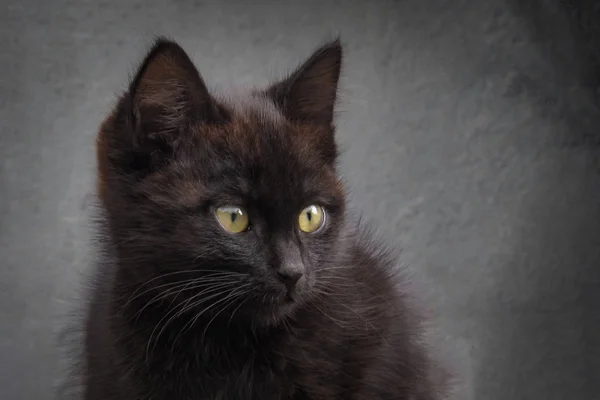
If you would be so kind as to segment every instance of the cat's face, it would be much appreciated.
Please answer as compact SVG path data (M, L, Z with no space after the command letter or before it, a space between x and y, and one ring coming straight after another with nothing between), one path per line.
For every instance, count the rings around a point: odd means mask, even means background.
M332 122L341 58L341 49L338 41L323 47L286 79L263 90L254 90L227 100L210 95L194 66L182 49L172 42L159 41L144 61L128 92L102 126L98 143L100 193L108 215L109 225L124 274L130 278L131 290L149 294L144 300L166 299L189 309L194 315L205 309L206 315L216 315L257 318L266 322L276 320L299 304L318 294L319 273L331 264L339 252L345 205L343 188L335 173L336 148Z

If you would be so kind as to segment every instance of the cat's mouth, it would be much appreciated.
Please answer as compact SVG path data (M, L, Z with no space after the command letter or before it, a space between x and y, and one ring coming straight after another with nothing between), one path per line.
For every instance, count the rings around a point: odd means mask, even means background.
M288 304L290 303L294 303L298 301L298 295L296 291L297 290L292 289L291 290L287 290L285 295L284 298L284 303Z
M285 316L291 313L297 307L302 303L302 293L295 288L285 288L278 291L274 293L271 301L267 308L270 309L269 313L281 317Z
M249 306L248 310L260 310L257 316L256 311L251 311L259 320L269 325L275 323L289 316L305 303L310 292L311 283L309 277L305 276L298 280L296 284L292 286L276 281L271 281L267 287L263 286L263 290L257 292L256 302L254 306Z
M308 289L309 284L307 276L303 276L293 285L286 285L285 289L284 300L285 303L296 303L300 302L303 296Z
M300 296L295 290L291 290L286 288L272 292L272 296L271 299L270 304L275 307L287 307L292 306L300 300Z

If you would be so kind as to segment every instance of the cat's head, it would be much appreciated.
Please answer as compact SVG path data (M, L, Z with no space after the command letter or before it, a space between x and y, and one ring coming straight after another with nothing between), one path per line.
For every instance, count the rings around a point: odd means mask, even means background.
M334 136L333 115L343 50L338 40L323 46L286 78L265 88L248 90L248 94L227 98L211 94L193 63L180 46L169 40L159 39L141 65L127 92L120 99L114 111L101 126L98 142L99 190L123 275L128 277L129 289L148 294L147 300L163 294L165 299L192 300L187 303L196 312L214 304L212 311L221 311L229 318L234 309L240 317L253 315L273 321L313 295L320 271L328 267L339 252L345 205L344 189L335 172L337 152Z

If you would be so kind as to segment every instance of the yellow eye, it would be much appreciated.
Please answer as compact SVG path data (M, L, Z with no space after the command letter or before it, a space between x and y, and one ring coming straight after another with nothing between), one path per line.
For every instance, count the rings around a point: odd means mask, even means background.
M323 208L317 205L312 205L303 209L299 216L298 221L300 230L307 233L311 233L317 231L323 224L325 218L325 214Z
M238 207L229 206L227 207L219 207L216 212L216 216L223 228L227 231L231 233L240 233L246 231L249 225L249 219L247 213L242 209Z

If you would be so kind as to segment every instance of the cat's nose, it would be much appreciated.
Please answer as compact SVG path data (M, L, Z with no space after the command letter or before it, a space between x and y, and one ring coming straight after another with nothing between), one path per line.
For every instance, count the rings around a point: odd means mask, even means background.
M288 290L292 290L295 286L298 281L303 275L303 269L301 265L296 265L292 266L285 266L276 271L279 278L286 286Z
M274 268L278 277L287 287L288 291L292 291L305 272L305 267L300 250L297 244L292 241L279 238L275 245L274 259L272 260Z

